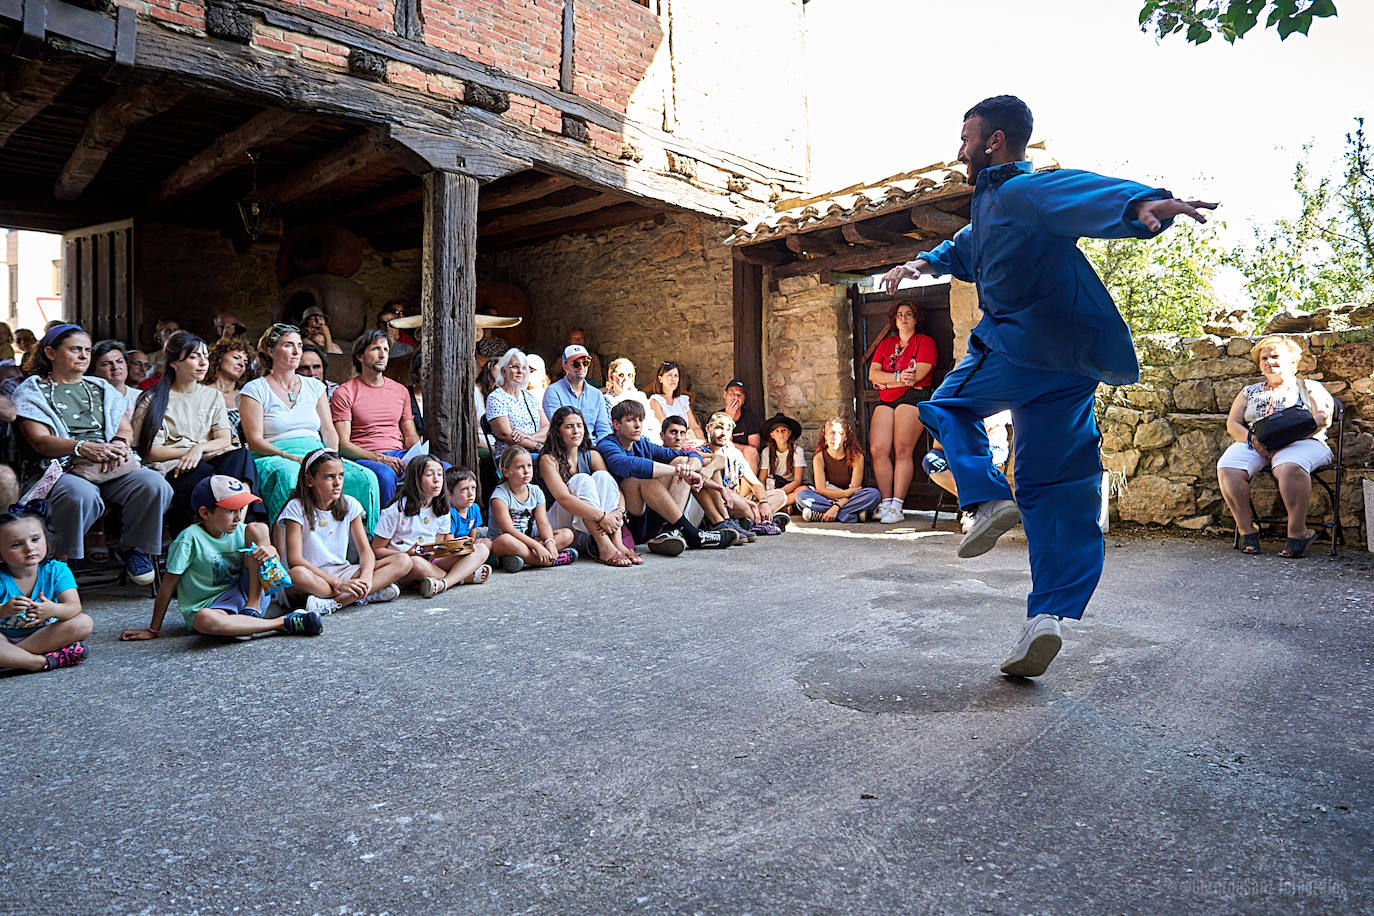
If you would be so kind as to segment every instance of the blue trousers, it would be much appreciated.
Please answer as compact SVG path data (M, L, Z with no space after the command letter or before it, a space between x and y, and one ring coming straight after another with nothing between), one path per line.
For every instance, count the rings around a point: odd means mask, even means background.
M385 507L389 505L405 471L397 472L381 462L363 459L356 459L356 463L372 471L377 478L379 493L379 505ZM407 449L402 448L381 453L390 457L401 458L406 454Z
M838 512L837 522L851 524L857 521L858 514L874 507L881 501L881 494L876 488L860 488ZM795 502L800 506L823 514L833 505L833 501L810 488L804 487L797 491Z
M1048 614L1079 619L1099 582L1104 560L1104 541L1099 525L1101 470L1099 435L1093 411L1097 381L1072 373L1046 371L1021 365L971 339L969 353L945 379L930 399L919 405L921 419L944 448L964 508L989 500L1014 498L1005 476L994 466L982 418L1009 408L1013 416L1016 497L1028 543L1032 580L1027 615Z

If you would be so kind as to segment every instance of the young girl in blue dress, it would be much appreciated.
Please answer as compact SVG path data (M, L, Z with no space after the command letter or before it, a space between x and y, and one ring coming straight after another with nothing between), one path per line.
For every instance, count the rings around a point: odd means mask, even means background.
M89 636L93 628L92 618L83 612L74 576L66 564L52 558L45 518L46 506L16 506L0 514L0 636L0 667L33 672L75 665L86 659L86 650L81 640Z

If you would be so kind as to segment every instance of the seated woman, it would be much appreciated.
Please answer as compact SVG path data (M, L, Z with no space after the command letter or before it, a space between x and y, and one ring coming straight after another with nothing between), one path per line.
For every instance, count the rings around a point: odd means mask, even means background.
M513 347L501 357L497 365L497 387L490 392L486 400L486 417L496 441L493 446L493 457L499 467L504 450L511 445L519 445L532 453L537 453L543 446L550 429L549 421L543 412L539 396L525 387L529 372L526 354Z
M881 501L881 494L874 488L862 486L864 471L864 451L850 423L844 417L836 416L826 421L822 428L813 463L814 486L797 491L796 500L804 520L851 523L870 520L873 508Z
M608 370L606 390L602 393L606 400L608 411L624 400L634 400L644 408L645 417L642 428L642 438L655 443L662 443L661 434L661 423L650 408L648 396L635 386L636 367L631 360L622 357L611 362Z
M1297 365L1302 355L1300 346L1290 338L1273 335L1261 339L1251 351L1265 379L1238 392L1227 417L1227 430L1235 441L1223 453L1217 464L1222 495L1236 523L1239 550L1247 554L1259 554L1259 533L1251 516L1250 477L1266 466L1270 466L1288 515L1286 544L1278 555L1288 558L1301 558L1317 535L1307 527L1307 513L1311 492L1311 472L1331 462L1333 455L1324 438L1335 409L1333 399L1320 382L1297 378ZM1307 437L1270 452L1251 432L1256 422L1283 409L1304 403L1312 413L1317 430Z
M297 374L303 343L297 327L276 322L263 333L258 344L258 360L263 376L247 383L240 394L239 407L245 443L255 456L261 494L273 524L295 492L302 458L317 449L337 450L338 440L323 382ZM344 491L362 506L369 538L379 516L379 489L375 474L352 461L344 460Z
M216 341L209 351L209 367L206 374L205 384L219 392L224 403L235 443L242 444L238 402L239 392L246 381L246 377L251 360L251 343L244 337L224 337Z
M997 413L984 419L984 425L987 435L993 466L1006 473L1010 457L1009 440L1009 431L1012 421L1010 410ZM922 460L922 466L931 481L957 498L957 488L942 446L936 440ZM972 515L961 512L961 524L967 531L972 522Z
M914 474L914 452L924 427L920 419L917 405L931 396L931 373L938 356L934 339L917 332L917 315L911 302L897 302L892 306L888 322L873 353L868 372L868 380L880 393L880 400L872 412L869 434L875 478L883 500L876 520L885 523L903 522L902 505Z
M91 374L104 379L114 387L125 400L125 416L132 424L132 415L140 392L137 387L129 384L128 350L125 344L120 340L107 339L96 343L92 351L91 360Z
M641 564L643 560L625 540L624 526L626 515L623 496L614 477L607 471L604 460L588 440L584 416L576 407L564 406L555 411L551 423L551 432L540 460L544 488L555 502L548 512L550 523L554 529L571 528L574 532L573 547L607 565L622 567Z
M204 340L188 332L176 331L168 339L160 359L165 369L157 384L142 394L134 413L135 446L149 468L164 475L174 492L169 517L177 531L199 521L190 498L200 480L220 473L246 482L252 491L258 491L258 479L253 455L245 448L234 445L231 425L219 391L201 383L209 367L209 352ZM266 521L258 502L249 507L248 521Z
M140 466L129 443L133 432L124 415L124 398L104 379L82 376L90 363L91 339L78 325L60 324L47 331L31 355L34 372L15 389L14 404L20 431L40 457L62 459L64 471L47 493L54 554L59 559L83 559L85 534L105 512L107 500L121 507L120 555L130 579L137 584L151 584L156 573L153 558L161 554L163 518L172 499L172 487L155 471Z
M689 432L689 448L703 444L707 439L692 409L690 394L680 393L681 371L679 364L671 361L664 361L657 371L653 389L649 396L650 412L660 426L668 416L677 415L687 421Z

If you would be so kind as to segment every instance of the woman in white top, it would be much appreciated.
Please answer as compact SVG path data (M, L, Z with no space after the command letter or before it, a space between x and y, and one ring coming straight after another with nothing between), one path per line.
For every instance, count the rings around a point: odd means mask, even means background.
M128 354L125 344L118 340L108 339L96 342L91 355L91 374L104 379L114 387L125 400L125 418L132 423L133 412L140 393L137 388L128 384Z
M526 387L528 372L528 358L522 351L512 348L501 357L497 366L497 386L486 398L486 417L496 440L493 447L493 458L499 467L501 454L511 445L520 445L535 455L540 451L549 432L549 422L543 411L538 396Z
M258 363L264 375L247 383L239 394L239 409L245 444L254 452L262 497L270 520L274 523L284 506L293 497L303 457L319 448L338 449L338 440L323 382L296 374L302 351L301 331L293 325L275 323L264 332L258 343ZM370 470L345 459L344 492L358 500L364 510L369 538L379 516L379 489L376 477Z
M661 425L651 409L647 395L635 387L636 367L630 359L624 357L612 361L607 371L607 384L603 396L607 403L608 411L623 400L635 400L644 408L645 418L642 428L642 437L656 444L662 444L661 433Z
M164 475L173 490L173 499L169 515L177 531L197 521L190 499L197 484L206 477L221 473L245 481L255 492L259 487L253 454L233 442L230 423L220 392L201 383L209 367L208 348L203 340L190 332L176 331L168 339L160 356L164 371L158 383L140 395L133 417L134 445L148 467ZM252 508L262 514L256 502Z
M652 412L660 425L670 416L675 415L680 416L687 422L691 440L698 444L706 441L701 427L691 408L690 396L680 392L681 373L679 364L671 361L664 361L657 371L654 389L649 398Z

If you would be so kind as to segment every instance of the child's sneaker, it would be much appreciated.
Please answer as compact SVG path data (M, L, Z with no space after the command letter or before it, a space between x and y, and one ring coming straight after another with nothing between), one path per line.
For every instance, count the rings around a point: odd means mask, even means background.
M283 616L283 633L290 635L306 635L313 636L321 634L323 629L321 614L313 610L306 611L294 611Z
M808 506L804 506L801 510L801 517L808 522L814 522L820 520L823 515L823 513L814 510Z
M306 604L305 609L307 613L313 613L321 617L329 615L339 609L340 605L336 600L332 599L321 598L310 594L306 599Z
M385 603L396 599L400 594L400 588L397 584L393 583L366 596L359 604L366 603Z
M578 550L570 547L560 552L552 565L555 567L569 565L576 561L579 556Z
M773 536L782 534L782 529L773 520L767 520L763 521L756 521L753 527L753 531L758 534L766 536Z
M80 641L51 652L44 653L45 663L44 670L52 670L58 668L73 666L78 664L86 659L87 655L86 649Z
M779 511L772 514L771 521L780 531L785 530L790 522L790 514L784 511Z
M521 571L526 566L524 561L520 556L511 555L501 558L500 565L504 571L513 573Z

